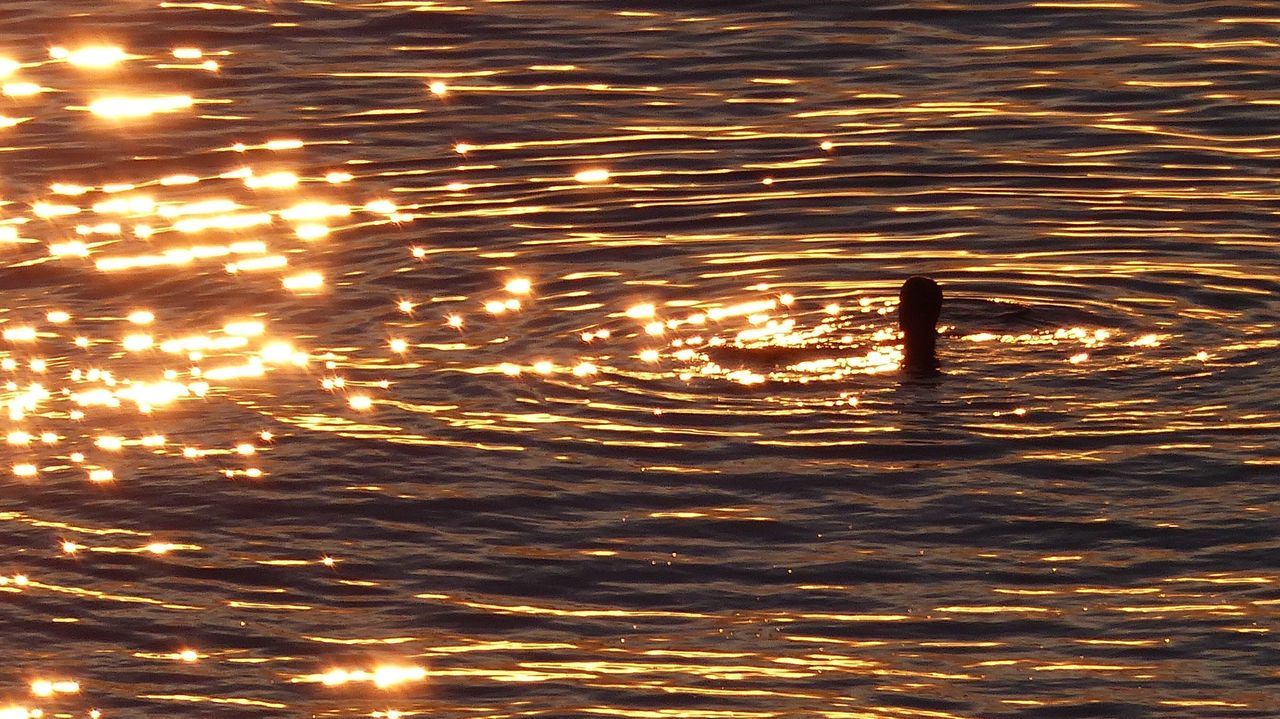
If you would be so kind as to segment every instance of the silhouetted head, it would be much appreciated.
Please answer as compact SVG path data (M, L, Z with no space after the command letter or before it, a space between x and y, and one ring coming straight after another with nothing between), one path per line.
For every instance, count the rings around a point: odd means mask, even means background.
M904 366L909 370L917 371L924 370L931 371L937 369L936 351L936 327L940 314L943 297L942 291L934 280L921 276L913 276L904 283L900 291L899 325L904 335Z

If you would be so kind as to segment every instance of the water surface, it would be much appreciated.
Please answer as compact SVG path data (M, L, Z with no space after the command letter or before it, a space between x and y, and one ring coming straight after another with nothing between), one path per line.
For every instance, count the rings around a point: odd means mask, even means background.
M812 3L332 2L7 1L0 11L0 198L0 399L5 404L0 577L0 716L451 717L575 716L733 718L1273 717L1280 714L1277 630L1277 324L1275 7L1261 2ZM935 276L948 294L939 378L903 379L894 316L897 286L911 273Z

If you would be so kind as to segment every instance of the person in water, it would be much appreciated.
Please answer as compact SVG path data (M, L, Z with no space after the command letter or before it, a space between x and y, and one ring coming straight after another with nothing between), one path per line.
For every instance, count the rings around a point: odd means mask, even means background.
M937 326L944 295L935 280L922 276L913 276L906 280L900 289L899 325L904 337L904 356L903 369L910 373L935 374L939 368L936 352Z

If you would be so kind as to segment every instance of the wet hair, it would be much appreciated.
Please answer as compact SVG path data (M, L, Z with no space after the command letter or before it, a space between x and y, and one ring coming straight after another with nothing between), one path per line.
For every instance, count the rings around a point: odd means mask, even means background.
M902 286L899 297L899 324L904 336L904 369L915 372L936 372L938 367L936 356L936 328L944 295L935 280L922 276L913 276L906 280Z

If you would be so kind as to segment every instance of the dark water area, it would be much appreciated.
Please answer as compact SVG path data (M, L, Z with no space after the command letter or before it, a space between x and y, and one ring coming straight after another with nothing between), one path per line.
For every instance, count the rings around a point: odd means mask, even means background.
M1280 262L1276 249L1280 11L1264 2L807 3L7 0L0 8L0 457L0 717L506 717L980 719L1280 716L1277 428ZM936 277L947 295L937 378L904 377L895 318L898 285L913 273Z

